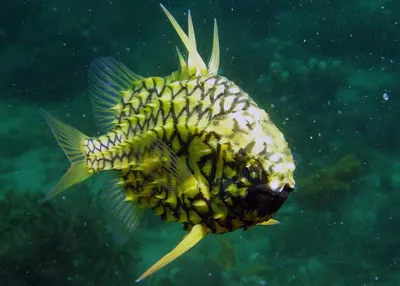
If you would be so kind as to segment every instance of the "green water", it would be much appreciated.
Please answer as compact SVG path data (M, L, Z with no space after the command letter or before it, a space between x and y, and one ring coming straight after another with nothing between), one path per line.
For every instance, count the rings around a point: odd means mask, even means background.
M392 0L284 1L278 0L194 1L166 1L162 2L186 29L187 9L191 9L200 54L207 60L211 51L213 18L218 20L221 50L220 73L239 85L265 109L283 132L297 158L296 189L276 216L281 223L275 226L255 228L245 232L240 230L220 237L209 235L190 251L145 281L141 285L244 285L295 286L400 285L400 207L400 126L400 2ZM69 190L44 206L37 202L59 179L68 167L68 161L40 116L39 108L43 108L87 134L97 135L87 91L87 69L92 60L101 56L113 56L141 75L167 75L178 68L175 45L183 49L179 39L155 0L26 1L16 0L0 2L0 286L115 285L135 285L135 281L149 266L174 247L185 233L179 224L166 223L149 213L128 243L119 246L110 232L106 213L99 202L98 193L107 177L99 176Z

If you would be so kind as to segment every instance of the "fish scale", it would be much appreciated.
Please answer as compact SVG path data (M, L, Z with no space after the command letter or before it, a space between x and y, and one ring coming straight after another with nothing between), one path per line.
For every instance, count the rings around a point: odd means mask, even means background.
M272 218L286 200L295 185L293 174L295 167L292 155L283 135L271 120L268 114L255 103L249 95L233 82L218 74L219 62L219 43L217 26L215 21L212 55L207 67L198 53L190 11L188 15L188 34L185 33L170 13L162 5L163 9L188 51L187 61L177 48L180 69L165 77L142 77L134 73L121 63L109 57L95 60L89 70L89 89L95 117L103 131L99 137L90 137L59 121L47 113L42 112L57 140L71 162L71 166L58 183L44 198L44 202L73 185L99 172L108 171L114 177L102 191L102 200L114 219L114 228L119 241L124 241L133 233L143 216L145 209L150 209L163 220L179 222L188 233L180 243L139 277L137 283L160 269L187 251L208 234L223 234L240 228L247 230L258 225L270 225L278 223Z
M171 146L173 151L177 153L185 146L188 137L195 136L198 130L203 130L211 122L212 118L229 112L238 111L237 107L245 110L251 103L248 96L232 83L228 86L229 81L221 77L194 79L178 86L166 83L170 88L161 87L160 82L165 82L157 78L137 83L138 87L130 94L122 93L121 103L124 105L119 116L117 128L98 138L89 138L87 144L101 147L86 150L86 154L89 159L88 164L93 172L110 169L118 170L120 168L112 164L111 157L103 154L103 152L121 154L127 143L135 144L135 142L140 142L140 136L151 131L155 133L157 137ZM136 97L142 100L141 106L132 113L128 113L124 110L131 111L132 107L131 103ZM171 107L167 113L161 106L157 109L157 102L162 102L167 100L171 102ZM222 92L218 92L220 86L224 87L224 91L233 90L235 99L228 102L229 94ZM97 157L101 160L110 159L106 164L94 163ZM147 92L147 97L137 96L137 94L144 94L144 88ZM160 94L155 91L154 86L158 86L157 90L161 90ZM197 113L197 120L190 120ZM144 116L141 120L136 119L138 115ZM199 98L191 101L188 97ZM188 91L188 86L193 87ZM118 166L121 160L117 160ZM102 169L96 169L97 165ZM149 82L153 83L149 87Z

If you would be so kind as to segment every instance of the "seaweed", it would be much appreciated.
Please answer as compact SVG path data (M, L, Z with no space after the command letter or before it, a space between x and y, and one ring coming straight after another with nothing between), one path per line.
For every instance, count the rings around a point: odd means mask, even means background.
M139 259L138 254L138 244L134 239L123 245L118 245L113 240L112 233L108 230L104 217L104 211L87 189L83 185L79 192L69 192L68 198L62 197L41 205L37 201L42 197L38 194L22 194L21 192L9 190L5 192L4 199L0 200L0 262L0 285L126 285L135 280L134 265ZM79 193L79 200L75 197Z
M325 207L333 204L341 199L354 188L353 187L355 180L361 176L363 172L362 162L353 154L349 154L344 156L332 165L315 171L310 175L306 177L296 180L300 190L296 195L296 199L301 203L308 204L306 205L313 208L318 207Z

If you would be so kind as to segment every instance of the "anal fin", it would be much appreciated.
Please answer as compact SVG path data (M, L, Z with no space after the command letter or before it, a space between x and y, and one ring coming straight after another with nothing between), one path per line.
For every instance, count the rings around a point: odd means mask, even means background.
M144 215L144 209L140 208L138 204L132 200L127 197L126 192L123 188L119 183L119 179L114 179L109 182L107 187L103 191L101 196L105 205L109 211L112 216L111 226L115 237L116 241L121 244L125 243L137 227L139 223Z
M164 256L140 276L135 282L139 282L156 272L186 252L199 242L203 238L208 234L208 233L204 226L200 225L195 225L191 230L175 248Z

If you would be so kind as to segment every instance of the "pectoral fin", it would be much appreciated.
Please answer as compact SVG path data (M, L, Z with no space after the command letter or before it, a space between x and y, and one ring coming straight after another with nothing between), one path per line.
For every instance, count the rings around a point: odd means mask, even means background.
M270 220L260 223L258 223L257 226L266 226L279 224L280 222L274 219L268 219Z
M191 230L175 248L170 252L163 257L157 262L152 266L137 279L136 282L139 282L156 272L180 256L190 249L195 245L203 238L208 234L207 230L201 225L195 225Z

